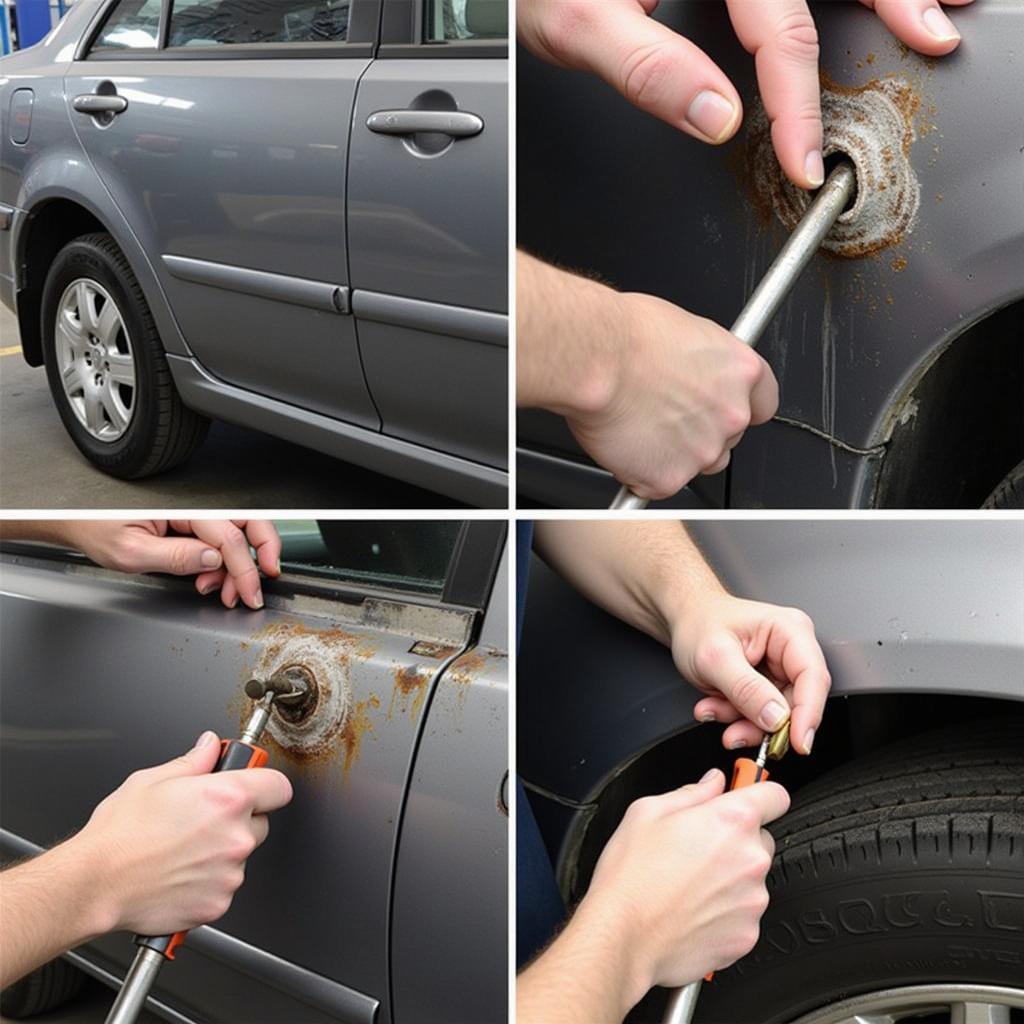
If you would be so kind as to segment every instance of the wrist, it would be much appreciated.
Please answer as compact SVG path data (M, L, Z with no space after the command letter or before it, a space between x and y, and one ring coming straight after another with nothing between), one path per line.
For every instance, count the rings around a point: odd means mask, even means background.
M121 918L119 906L109 880L117 877L118 872L110 859L79 834L58 845L43 855L51 859L52 877L61 879L68 888L65 902L65 924L75 940L68 946L77 945L118 929Z

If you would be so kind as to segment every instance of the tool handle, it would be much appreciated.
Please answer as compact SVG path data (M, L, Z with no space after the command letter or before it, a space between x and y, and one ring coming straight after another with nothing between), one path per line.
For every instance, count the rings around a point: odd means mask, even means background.
M851 163L843 162L834 169L809 206L806 212L753 292L730 329L732 334L750 347L755 347L760 337L854 194L856 187L856 173ZM612 510L639 510L647 507L649 499L637 497L626 487L621 487L608 509Z
M711 972L701 979L675 990L670 998L662 1024L691 1024L695 1010L698 997L703 981L712 981L715 972ZM734 764L730 790L742 788L768 780L769 776L768 770L749 758L738 758Z
M265 766L268 760L267 751L254 745L233 739L220 740L221 752L211 773L232 770L243 770ZM178 947L184 942L187 932L182 931L172 935L156 936L136 936L135 941L138 946L161 953L166 960L173 960Z

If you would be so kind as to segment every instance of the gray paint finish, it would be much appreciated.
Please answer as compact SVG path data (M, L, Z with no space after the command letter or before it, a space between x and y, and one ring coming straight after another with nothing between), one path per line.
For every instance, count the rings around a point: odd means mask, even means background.
M430 334L436 334L508 347L508 316L473 309L372 292L360 289L354 293L352 303L354 314L362 320L411 328Z
M358 724L354 734L339 737L321 757L303 761L270 741L271 763L286 770L295 788L295 801L275 816L270 838L248 865L247 883L215 930L227 937L200 939L160 979L157 996L194 1019L236 1019L241 1006L249 1019L318 1020L364 1021L368 1004L352 996L353 1013L325 1009L336 988L325 987L317 997L315 980L290 971L289 964L381 1002L380 1024L390 1022L387 963L391 869L416 742L445 662L408 653L421 637L464 649L470 627L467 615L456 609L441 615L432 602L394 596L354 603L294 595L289 579L265 584L266 610L239 614L199 602L186 581L121 576L86 566L5 554L3 561L2 634L4 693L2 764L4 828L25 840L45 847L82 824L96 802L134 768L170 758L189 746L204 727L235 736L245 712L240 686L276 644L299 636L327 659L343 650ZM133 949L123 934L90 944L87 954L104 970L123 971ZM451 734L448 754L473 758L477 743ZM401 690L399 673L403 669L421 679L422 700ZM471 945L504 942L504 928L492 925L485 935L463 936ZM481 878L491 878L494 847L485 845ZM281 961L264 972L249 946ZM46 681L47 702L38 702L41 679Z
M961 694L1024 701L1024 521L1002 520L692 522L695 537L732 591L743 597L799 607L811 614L833 677L833 697L869 693ZM526 779L576 802L593 797L619 768L638 753L695 724L691 711L700 695L680 677L666 648L590 605L535 558L519 659L518 716L531 724L528 746L521 743L519 769Z
M902 244L865 259L816 258L758 347L781 380L781 415L818 429L855 448L869 449L885 441L911 384L930 359L973 321L1024 295L1024 176L1019 107L999 98L1017 92L1024 3L1011 0L998 4L978 4L953 11L964 44L949 58L928 61L900 48L880 20L855 2L812 4L821 39L823 69L836 83L855 87L890 74L908 79L923 103L918 121L927 127L911 148L911 162L922 184L918 223ZM702 145L628 105L594 77L553 68L520 52L517 106L519 244L565 265L595 271L625 290L649 291L725 325L731 323L786 236L777 221L762 228L739 173L742 137L719 148ZM799 503L813 507L864 506L871 502L870 478L817 469L830 456L824 440L811 471L784 437L752 430L733 454L744 506L795 507L792 488L812 492ZM654 15L706 48L736 85L749 113L756 97L752 60L737 43L723 6L663 0ZM537 419L525 421L520 440L542 449L554 437ZM792 445L807 448L794 432Z

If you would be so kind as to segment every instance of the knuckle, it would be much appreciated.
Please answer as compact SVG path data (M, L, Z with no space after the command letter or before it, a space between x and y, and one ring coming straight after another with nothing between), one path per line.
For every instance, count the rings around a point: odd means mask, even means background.
M767 365L762 357L746 344L737 350L735 369L742 382L749 387L756 385L762 378Z
M188 570L188 554L184 545L180 544L175 544L171 550L168 562L168 567L173 574L185 574Z
M760 925L756 922L737 930L736 945L734 952L737 959L750 953L757 945L760 935Z
M721 808L722 821L724 826L734 832L747 832L755 821L755 812L747 803L734 801Z
M778 27L777 42L778 50L784 57L804 63L817 62L820 50L818 33L811 13L805 9L793 12L785 17Z
M656 803L652 797L642 797L633 801L627 809L626 816L635 821L649 821L656 815Z
M726 647L719 639L712 637L699 646L694 656L695 666L701 674L712 672L726 659Z
M223 533L223 542L225 546L237 546L241 544L245 544L245 536L243 532L239 527L232 523L228 523L224 528Z
M727 438L731 437L746 430L751 422L751 410L748 403L734 403L725 407L722 413L722 427Z
M643 107L652 103L664 94L666 86L675 70L675 64L670 55L663 46L656 44L642 47L630 53L623 61L620 72L623 93L630 102L637 106Z
M754 674L750 674L738 679L732 689L732 697L733 703L745 706L755 703L761 689L762 683L761 678Z

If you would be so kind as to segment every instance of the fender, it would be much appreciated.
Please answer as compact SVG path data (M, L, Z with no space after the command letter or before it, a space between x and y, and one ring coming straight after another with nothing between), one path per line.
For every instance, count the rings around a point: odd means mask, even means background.
M872 693L945 694L1024 701L1024 593L1020 585L1024 548L1024 523L1017 521L858 521L692 522L692 533L727 586L743 597L802 608L811 615L833 677L832 697ZM520 771L526 781L575 804L593 801L613 777L641 753L695 725L691 711L700 695L680 677L666 648L587 602L538 560L533 559L519 666L519 721L530 724L528 745L521 742Z

